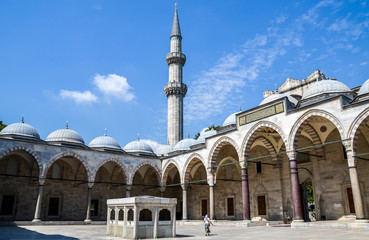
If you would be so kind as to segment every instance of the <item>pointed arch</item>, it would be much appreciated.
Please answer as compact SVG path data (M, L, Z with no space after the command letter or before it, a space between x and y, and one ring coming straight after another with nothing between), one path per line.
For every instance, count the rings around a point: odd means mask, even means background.
M181 183L184 184L189 181L190 175L190 171L191 173L192 167L198 162L192 160L198 159L202 163L206 170L206 168L205 161L201 155L197 153L192 153L188 158L185 163L182 175L182 179Z
M255 140L256 142L256 140L260 140L264 145L269 152L271 154L275 154L278 152L275 149L273 145L270 141L270 140L263 136L258 136L260 137L256 137ZM276 161L278 160L278 156L276 155L273 156L271 156L272 160L272 161Z
M301 135L302 130L308 125L308 121L307 120L312 117L322 117L328 120L333 124L334 124L338 131L342 140L345 139L345 134L343 126L339 120L330 113L326 111L313 109L308 111L304 114L296 121L291 130L289 137L289 142L291 143L290 148L286 148L290 151L293 150L297 148L298 140Z
M147 165L148 165L154 168L155 172L157 176L158 184L161 185L161 172L157 166L150 161L146 161L142 162L137 165L134 168L130 177L128 178L127 185L132 185L133 181L133 179L136 173L142 166Z
M246 135L246 136L243 141L241 151L241 156L240 161L247 158L251 147L256 138L258 133L263 129L261 128L267 127L272 129L278 133L287 149L288 149L288 143L287 138L283 130L276 124L272 122L266 121L260 121L251 128Z
M42 177L45 178L49 169L52 165L55 162L61 158L66 157L72 157L80 161L83 165L84 166L87 173L87 177L89 182L93 182L94 180L93 176L89 167L87 160L80 155L72 151L67 151L69 152L63 152L56 155L51 158L50 161L48 161L43 172Z
M163 186L166 185L167 179L169 173L174 167L177 168L179 174L180 179L182 179L181 172L179 166L176 162L175 160L171 159L170 160L166 162L163 168L162 177L161 182Z
M239 155L239 149L238 145L234 140L229 137L223 136L216 141L212 147L208 157L209 161L208 166L214 167L216 164L216 159L218 154L224 145L232 145L235 149L238 157L240 160Z
M18 145L17 145L6 149L0 152L0 159L1 159L6 156L16 151L24 151L31 155L36 161L38 165L39 171L39 175L40 177L43 171L43 163L41 157L32 150L26 147Z
M358 140L359 134L364 126L365 120L368 120L369 118L369 107L364 110L355 118L350 127L348 132L347 137L350 139L353 150L354 156L357 152L357 144L356 144Z
M122 162L117 159L113 158L106 158L96 166L92 172L92 176L95 182L95 178L98 171L103 165L109 162L113 162L117 164L117 165L121 167L124 173L125 184L126 182L127 184L129 177L128 178L129 170L128 172L127 168Z

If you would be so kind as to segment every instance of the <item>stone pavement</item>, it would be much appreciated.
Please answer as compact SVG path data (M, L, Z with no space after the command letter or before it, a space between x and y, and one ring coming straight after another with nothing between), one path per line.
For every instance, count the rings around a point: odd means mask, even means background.
M303 228L297 229L284 226L242 227L233 226L230 224L221 224L215 223L215 226L211 226L212 235L208 237L204 236L204 228L202 224L187 224L183 225L177 222L177 238L165 238L168 239L183 239L187 240L210 239L235 240L240 239L244 240L251 239L262 239L311 240L316 239L335 240L339 239L352 240L360 240L369 239L369 231L361 230L333 229L310 229ZM24 240L28 239L47 240L109 240L116 240L122 238L107 237L105 234L106 227L103 225L41 225L37 226L0 226L0 240Z

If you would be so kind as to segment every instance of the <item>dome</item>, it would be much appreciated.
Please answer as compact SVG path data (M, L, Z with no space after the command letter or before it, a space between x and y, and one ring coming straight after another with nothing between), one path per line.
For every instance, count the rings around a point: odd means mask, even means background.
M325 93L342 93L349 92L351 91L349 87L342 83L338 81L329 79L324 80L318 81L310 85L307 89L303 94L302 99L304 99L315 96Z
M158 156L167 156L169 152L173 151L173 146L171 145L161 145L156 149L155 154Z
M222 126L224 127L229 125L236 124L236 119L235 115L240 112L235 112L237 113L234 113L227 117Z
M266 104L275 100L280 99L286 97L287 97L289 101L295 105L298 103L298 100L293 97L289 95L276 93L274 94L273 94L265 98L259 105L259 106L262 105Z
M58 142L75 143L84 145L85 144L83 138L75 131L68 128L68 123L65 129L59 129L49 134L47 138L46 139L47 142Z
M121 148L118 142L113 138L106 135L106 132L104 136L102 136L98 137L92 140L88 145L91 148L103 148L118 149L120 150Z
M369 78L368 80L364 82L364 83L360 88L358 92L358 95L362 95L368 93L369 93Z
M24 123L22 119L22 122L18 123L14 123L9 125L3 129L0 133L0 135L14 135L18 136L29 137L33 138L40 139L40 137L36 129L28 124Z
M190 150L190 146L197 144L198 144L197 140L190 138L186 138L188 139L184 139L180 141L174 146L173 151L185 151Z
M205 138L212 136L217 134L217 131L212 129L212 130L201 132L199 138L197 139L198 143L205 143Z
M136 141L133 141L127 144L123 149L125 151L131 153L153 153L153 150L150 145L144 142L145 141L140 141L139 137Z

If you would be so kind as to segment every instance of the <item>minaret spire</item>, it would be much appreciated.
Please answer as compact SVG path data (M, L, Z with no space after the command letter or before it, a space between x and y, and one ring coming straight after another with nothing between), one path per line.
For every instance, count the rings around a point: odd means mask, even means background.
M179 23L177 8L177 4L175 4L175 10L173 22L172 30L170 38L170 52L166 56L166 61L168 65L169 69L169 81L164 87L164 91L167 97L168 101L168 127L167 132L168 136L168 143L171 145L175 145L179 141L183 139L183 99L187 92L187 87L182 81L182 69L186 61L186 56L182 52L181 44L182 38Z

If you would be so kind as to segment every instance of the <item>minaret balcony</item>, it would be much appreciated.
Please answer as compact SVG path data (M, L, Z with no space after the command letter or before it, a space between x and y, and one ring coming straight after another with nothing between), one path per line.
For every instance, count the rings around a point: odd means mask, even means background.
M169 67L170 64L177 63L181 64L182 66L184 65L186 61L186 57L185 54L178 52L171 52L166 55L166 61Z
M182 97L186 97L185 96L187 92L187 88L186 84L179 82L168 82L164 87L164 91L167 97L170 95L182 95Z

